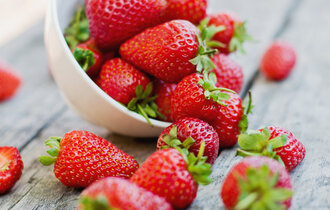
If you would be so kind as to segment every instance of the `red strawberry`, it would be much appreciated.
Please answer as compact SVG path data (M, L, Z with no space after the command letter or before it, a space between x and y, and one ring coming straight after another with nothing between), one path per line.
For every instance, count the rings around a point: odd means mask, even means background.
M40 156L40 162L45 165L50 165L54 163L54 172L56 177L65 185L71 187L84 187L101 178L111 176L127 178L131 177L138 167L138 163L134 158L120 150L111 143L100 137L88 131L71 131L73 132L66 133L62 139L59 137L51 137L44 142L51 148L46 152L53 157L45 156Z
M185 152L180 153L177 149L171 148L157 151L150 156L135 173L131 178L132 182L150 191L159 196L163 197L175 208L184 208L191 204L195 198L199 184L207 184L211 182L209 175L211 172L211 165L205 163L207 157L202 157L202 152L200 152L197 158L191 153L187 157ZM201 151L203 150L203 143L202 145Z
M0 194L2 194L10 190L15 184L19 179L21 176L23 168L23 163L21 159L21 155L16 147L12 147L4 146L5 147L0 147Z
M21 78L14 70L7 66L3 64L0 64L0 101L3 101L8 99L14 96L21 84Z
M229 57L227 55L223 54L217 54L212 57L212 60L216 67L213 71L216 75L217 77L217 81L216 86L219 87L224 87L232 90L238 93L240 92L243 84L243 72L241 66L239 65Z
M245 134L241 134L238 139L238 142L241 148L242 149L238 149L238 154L242 156L264 155L278 160L283 163L288 171L290 171L296 167L304 158L306 153L304 145L290 132L279 127L270 126L258 131L250 131Z
M135 210L172 210L171 206L165 199L154 194L134 184L127 180L121 178L113 177L108 177L95 182L92 184L81 193L80 203L78 209L80 210L103 209L112 209Z
M166 0L89 0L86 5L86 12L88 19L91 36L95 39L99 47L103 49L115 48L119 46L121 43L147 28L154 26L160 23L162 14L166 6Z
M171 98L174 91L176 87L176 84L174 83L167 83L163 81L159 80L156 80L154 83L155 87L155 91L154 91L157 96L156 100L155 98L155 103L156 103L158 107L158 111L166 117L166 121L171 122L173 121L172 117L171 108Z
M233 167L227 175L223 183L221 191L221 196L226 209L287 209L291 206L292 188L289 174L281 164L267 157L257 156L255 157L251 157L245 158Z
M204 154L207 158L207 163L213 164L217 157L219 149L219 139L218 135L215 131L212 126L205 122L201 120L194 118L184 118L177 121L163 130L158 139L157 146L157 150L165 148L180 146L180 145L184 147L189 146L189 151L193 153L197 156L199 152L200 146L203 141L205 142L205 147ZM190 141L191 145L186 145Z
M296 60L296 55L295 51L291 45L282 41L274 41L268 48L263 56L261 60L260 66L260 70L268 79L273 80L282 80L286 78L291 72L295 64Z
M129 62L135 66L160 79L166 82L179 82L183 77L195 72L196 72L196 64L199 72L203 69L210 70L214 68L214 65L208 56L214 53L216 51L206 48L201 38L197 36L197 28L190 22L183 20L173 20L157 26L153 28L150 28L135 36L121 45L120 49L120 53L123 59Z
M207 0L167 0L167 6L165 10L164 17L167 20L182 19L187 20L191 22L196 25L197 24L206 16L207 2Z

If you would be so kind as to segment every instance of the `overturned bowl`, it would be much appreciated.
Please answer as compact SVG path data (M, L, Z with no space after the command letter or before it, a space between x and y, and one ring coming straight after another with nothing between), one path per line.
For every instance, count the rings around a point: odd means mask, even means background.
M151 119L152 126L150 126L142 116L129 110L106 94L93 82L76 61L67 45L63 35L64 29L69 23L78 5L83 3L83 0L54 0L50 1L47 13L45 27L45 43L51 71L63 97L69 106L75 111L84 119L92 123L106 128L113 132L124 135L138 137L151 137L158 136L165 127L169 126L169 123Z

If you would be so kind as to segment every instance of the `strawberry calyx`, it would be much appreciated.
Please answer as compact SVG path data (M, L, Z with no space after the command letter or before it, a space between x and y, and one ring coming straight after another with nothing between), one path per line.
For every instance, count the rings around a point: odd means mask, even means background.
M100 195L95 198L91 198L87 196L82 196L84 197L80 198L80 204L81 210L96 210L94 209L101 210L120 210L117 208L111 207L107 199L104 195Z
M223 25L219 26L211 25L209 25L210 18L206 17L200 23L198 27L203 37L206 37L205 38L206 45L211 48L218 47L225 48L226 46L225 44L218 41L212 40L213 36L219 32L223 31L227 28ZM203 33L206 34L203 36Z
M293 193L292 191L286 188L280 188L276 187L279 179L280 174L278 172L273 175L267 165L262 165L261 167L256 169L251 167L247 169L245 178L237 173L235 175L238 180L240 191L240 195L237 203L234 208L235 210L254 209L286 209L283 202L292 197Z
M59 153L60 147L60 141L63 139L60 137L49 137L45 142L46 145L50 147L51 148L47 150L47 153L51 156L40 156L40 161L43 165L48 166L54 164L56 161Z
M263 132L257 131L248 131L247 133L241 134L238 137L238 143L240 147L237 151L237 155L244 157L249 156L266 156L274 159L278 161L284 165L284 164L281 158L274 150L275 149L282 147L285 145L288 137L287 135L281 135L271 139L270 138L271 135L269 130L266 126L262 131Z
M242 107L243 109L243 114L239 123L239 126L241 133L245 133L247 131L248 127L248 115L252 113L252 110L254 106L252 104L252 94L250 90L248 93L248 99L244 100Z
M86 73L89 69L89 68L95 64L96 60L94 56L94 53L90 50L85 50L81 48L77 47L76 47L73 52L73 54L75 58L79 64L83 69Z
M155 118L159 117L164 120L166 120L166 117L158 111L158 107L154 101L157 97L157 95L151 96L150 95L153 89L153 86L151 82L146 86L145 90L144 91L142 85L138 85L136 88L136 97L132 99L131 100L127 105L127 108L132 111L136 112L144 117L151 126L153 126L149 118L149 116L153 118Z
M245 20L243 23L237 22L234 23L234 34L229 44L229 51L232 52L236 51L237 50L244 54L245 54L245 51L243 47L243 43L246 41L252 41L253 39L247 32L245 25L247 25L246 24Z

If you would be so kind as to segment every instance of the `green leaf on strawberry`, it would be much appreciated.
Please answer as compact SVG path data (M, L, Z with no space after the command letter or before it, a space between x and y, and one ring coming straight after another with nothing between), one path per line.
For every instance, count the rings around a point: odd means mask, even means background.
M75 58L84 71L87 72L89 68L95 64L96 60L95 60L93 52L89 50L85 50L80 48L75 48L73 52L73 54Z
M252 36L247 33L245 25L246 25L246 22L240 23L235 22L234 27L234 35L231 40L229 44L229 48L230 52L234 52L234 51L238 50L242 53L245 54L245 51L242 45L246 41L251 41L253 40Z
M239 123L239 126L241 133L245 133L247 131L248 127L248 115L252 113L253 106L252 103L252 94L249 90L248 97L248 99L244 100L242 107L243 109L243 115Z

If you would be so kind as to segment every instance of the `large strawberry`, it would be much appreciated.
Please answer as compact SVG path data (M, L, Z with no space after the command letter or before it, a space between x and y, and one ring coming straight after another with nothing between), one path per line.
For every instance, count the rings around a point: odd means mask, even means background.
M204 40L207 36L207 29L203 30L202 37L197 36L198 30L191 22L184 20L173 20L157 26L153 28L150 28L135 36L121 45L120 49L120 53L123 59L129 62L135 66L166 82L179 82L184 77L190 74L203 69L209 71L215 67L209 57L211 55L216 51L206 47Z
M227 175L223 182L221 190L221 196L226 209L287 209L291 206L292 188L289 174L281 164L274 160L267 157L257 156L259 157L251 157L245 158L233 167Z
M114 177L108 177L95 182L92 184L81 193L78 209L81 210L121 209L126 210L172 210L171 206L165 199L154 194L136 185L125 179Z
M15 184L19 179L21 176L23 168L23 164L20 153L16 147L12 147L4 146L5 147L0 147L0 194L4 193L10 190Z
M219 139L218 135L215 131L212 126L205 122L201 120L194 118L184 118L177 121L163 130L158 139L157 146L157 150L165 148L181 146L184 148L189 147L189 151L193 153L197 156L199 152L200 146L203 141L205 142L205 147L204 154L207 158L207 163L213 164L217 157L219 149Z
M162 117L164 116L158 112L158 108L154 101L157 96L150 97L153 88L149 78L145 74L141 72L131 65L119 58L115 58L108 61L103 65L97 83L103 91L117 101L125 105L129 109L138 113L145 117L149 124L151 123L148 117L149 116L156 118L157 116Z
M192 203L196 196L198 184L207 184L211 182L209 176L211 172L211 165L205 163L207 157L202 157L205 144L202 143L200 151L196 158L192 153L187 154L182 149L180 153L177 149L171 148L169 149L159 150L152 154L140 167L131 178L131 181L144 188L166 199L175 208L183 209Z
M51 137L44 142L51 148L47 152L50 156L40 156L40 162L45 165L50 165L54 164L54 172L56 177L65 185L71 187L85 187L97 180L104 177L113 176L117 177L130 178L139 166L137 162L134 158L120 150L111 143L100 137L88 131L72 131L64 135L63 138L57 137Z
M6 65L0 63L0 102L8 99L14 96L18 90L22 82L21 78L13 69Z
M156 100L155 98L155 103L156 103L158 107L158 111L166 117L166 121L171 122L173 121L172 117L171 108L171 98L174 91L176 87L176 84L174 83L167 83L163 81L159 80L155 80L157 81L154 81L154 87L155 85L154 91L157 96Z
M160 23L162 14L166 6L166 0L89 0L86 5L86 12L88 19L91 36L95 39L100 48L106 49L119 47L121 43L147 28L154 26Z
M289 172L293 169L304 159L306 151L304 146L291 132L276 126L270 126L264 128L257 131L250 131L245 134L241 134L238 139L238 143L241 148L242 149L238 149L238 155L245 156L264 155L275 159L283 163Z

